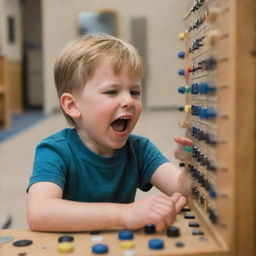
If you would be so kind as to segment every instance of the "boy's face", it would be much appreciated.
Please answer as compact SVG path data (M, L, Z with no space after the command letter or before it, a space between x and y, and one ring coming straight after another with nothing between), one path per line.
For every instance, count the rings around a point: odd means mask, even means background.
M106 58L101 61L96 68L93 76L85 85L78 99L77 105L81 114L81 116L78 122L78 132L81 138L88 147L93 151L99 154L107 156L113 155L116 149L121 148L126 143L128 136L132 131L136 124L140 116L142 109L142 98L141 77L130 77L128 73L126 64L122 67L121 71L118 75L114 74L110 59Z

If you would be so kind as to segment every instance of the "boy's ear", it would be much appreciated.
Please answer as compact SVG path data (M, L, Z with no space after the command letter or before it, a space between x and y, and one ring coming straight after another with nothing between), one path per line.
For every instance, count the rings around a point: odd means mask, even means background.
M72 118L79 118L81 115L81 113L78 107L77 101L74 95L73 95L69 93L63 93L60 98L60 103L62 107L62 108L65 112L68 115Z

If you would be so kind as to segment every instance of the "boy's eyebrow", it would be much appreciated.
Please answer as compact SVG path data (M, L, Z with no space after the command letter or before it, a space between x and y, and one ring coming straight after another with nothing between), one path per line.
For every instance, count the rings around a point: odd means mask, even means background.
M121 84L115 83L107 83L100 85L100 88L104 88L102 89L110 87L114 88L118 88L122 86ZM141 89L142 87L141 83L137 84L133 84L132 83L131 88L135 89L137 88Z

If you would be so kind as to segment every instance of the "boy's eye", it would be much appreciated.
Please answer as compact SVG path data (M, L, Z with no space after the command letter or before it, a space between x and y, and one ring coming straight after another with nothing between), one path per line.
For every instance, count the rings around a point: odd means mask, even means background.
M112 95L117 93L117 90L108 90L110 91L106 91L105 94L109 94Z
M131 95L137 96L141 95L141 92L139 91L135 91L137 90L129 92L131 93Z

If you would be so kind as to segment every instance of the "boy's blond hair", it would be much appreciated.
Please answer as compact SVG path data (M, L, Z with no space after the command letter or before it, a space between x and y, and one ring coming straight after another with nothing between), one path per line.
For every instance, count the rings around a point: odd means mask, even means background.
M119 74L123 65L126 64L128 68L129 75L133 77L135 76L142 77L143 75L143 67L142 60L136 49L128 43L115 37L103 34L99 35L90 35L84 36L68 44L60 53L54 65L54 73L55 85L59 99L64 92L73 93L79 93L83 88L88 80L92 77L97 66L104 57L110 57L114 73ZM63 111L64 114L70 125L75 125L74 121Z

